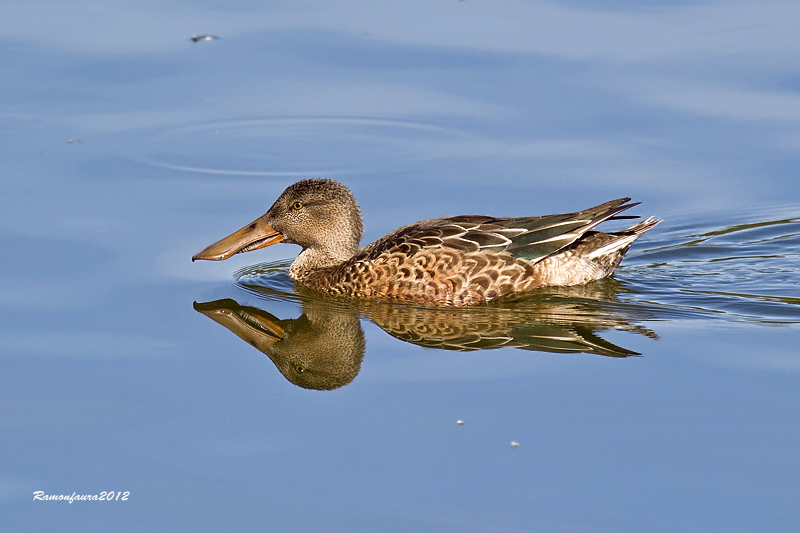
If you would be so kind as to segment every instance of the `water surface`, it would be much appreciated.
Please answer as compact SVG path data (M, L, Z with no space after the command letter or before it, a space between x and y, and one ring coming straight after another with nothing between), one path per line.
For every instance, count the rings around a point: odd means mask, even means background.
M0 55L3 176L0 180L2 360L0 505L7 530L501 531L796 531L800 522L800 386L800 283L800 187L798 172L800 42L795 37L800 8L777 2L465 2L311 2L280 5L170 2L157 4L28 2L0 7ZM636 243L614 278L580 288L543 290L523 298L465 310L324 299L293 285L284 272L298 247L280 245L218 263L190 263L192 254L262 214L288 184L305 177L329 177L346 183L362 205L367 243L416 219L471 213L516 216L569 212L625 195L642 202L634 214L665 219ZM35 490L52 495L129 491L127 501L33 501ZM220 39L193 42L202 33Z

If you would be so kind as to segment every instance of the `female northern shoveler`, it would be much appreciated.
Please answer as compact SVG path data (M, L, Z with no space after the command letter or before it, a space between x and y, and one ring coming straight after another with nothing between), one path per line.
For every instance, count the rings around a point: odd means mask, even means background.
M575 213L534 217L500 218L472 215L426 220L400 228L369 245L358 249L363 230L361 213L353 196L345 186L328 179L310 179L298 182L287 188L264 215L247 226L196 254L192 259L223 260L233 255L284 242L300 245L303 249L289 269L289 277L311 288L332 293L363 297L393 298L457 306L483 302L507 294L547 286L577 285L605 277L613 272L635 239L661 221L650 218L622 231L607 233L592 231L601 222L619 217L619 213L638 204L627 198L615 200Z

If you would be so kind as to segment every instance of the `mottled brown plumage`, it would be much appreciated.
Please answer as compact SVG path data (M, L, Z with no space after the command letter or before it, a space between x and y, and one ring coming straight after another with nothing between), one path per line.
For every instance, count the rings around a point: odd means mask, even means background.
M266 214L244 228L201 251L193 259L222 259L281 241L298 244L304 248L290 268L289 275L298 282L317 290L358 297L390 298L459 306L483 302L508 294L548 286L563 286L581 284L611 275L635 239L661 221L651 218L622 231L603 233L593 230L601 222L619 217L619 213L636 205L626 198L611 201L579 212L536 217L502 218L473 215L426 220L398 229L360 250L359 243L363 229L360 211L350 191L336 181L315 179L297 182L285 190Z

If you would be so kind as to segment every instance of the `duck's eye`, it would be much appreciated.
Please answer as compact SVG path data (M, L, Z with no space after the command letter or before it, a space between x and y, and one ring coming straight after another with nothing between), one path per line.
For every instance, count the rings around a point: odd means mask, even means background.
M295 366L295 369L298 374L303 373L306 369L303 365L299 364Z
M303 207L303 203L298 201L295 201L292 206L294 210L299 210Z

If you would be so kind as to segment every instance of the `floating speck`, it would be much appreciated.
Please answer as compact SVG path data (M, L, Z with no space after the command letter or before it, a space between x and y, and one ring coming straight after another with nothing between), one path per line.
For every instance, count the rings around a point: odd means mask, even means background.
M465 423L464 421L459 419L458 421L457 419L457 424L460 425L464 425Z
M219 37L214 35L209 34L207 35L194 35L190 38L194 43L201 41L209 41L219 39Z
M511 441L510 446L513 450L521 445L519 443L515 441Z
M83 140L79 139L66 139L65 142L69 144L82 143L83 143Z

